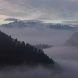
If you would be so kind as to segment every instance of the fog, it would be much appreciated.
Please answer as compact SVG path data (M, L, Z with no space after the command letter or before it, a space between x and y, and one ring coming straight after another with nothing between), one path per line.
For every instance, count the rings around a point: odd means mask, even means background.
M45 29L37 28L39 29L35 28L11 28L13 29L6 28L2 28L1 26L0 30L1 30L6 33L10 35L12 35L13 38L16 38L21 41L25 41L27 44L27 42L33 44L33 45L36 44L41 44L39 43L44 44L53 45L55 46L50 48L44 49L44 52L56 62L56 64L54 66L50 65L50 67L45 67L40 65L35 67L28 67L24 65L18 66L9 66L4 68L0 67L1 71L0 69L0 78L78 78L78 50L77 46L64 45L68 39L70 39L72 35L75 31L71 30L57 30L49 29L43 28Z
M72 31L62 30L58 30L43 28L28 28L30 27L22 28L5 28L1 27L0 29L4 32L10 35L14 38L18 38L18 40L23 41L25 41L27 44L27 42L33 44L40 44L40 43L44 44L57 45L63 44L66 40L68 40L70 36L71 36L74 31L70 30Z

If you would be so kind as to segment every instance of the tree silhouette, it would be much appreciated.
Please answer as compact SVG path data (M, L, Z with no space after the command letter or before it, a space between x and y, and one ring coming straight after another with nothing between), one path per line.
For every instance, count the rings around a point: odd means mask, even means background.
M22 42L21 42L16 39L14 39L10 36L9 36L6 34L0 31L0 65L6 64L11 65L26 64L54 64L54 61L51 59L45 54L44 53L42 49L39 49L27 43L26 45L24 41Z

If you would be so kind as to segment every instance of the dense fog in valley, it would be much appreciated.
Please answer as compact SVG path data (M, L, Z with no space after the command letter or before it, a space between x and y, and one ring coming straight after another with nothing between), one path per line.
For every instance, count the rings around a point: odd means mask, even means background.
M74 44L77 42L78 44L77 38L78 40L78 34L77 30L66 30L66 29L64 30L60 29L62 30L56 29L51 29L43 27L41 28L42 27L37 28L33 27L17 28L12 28L0 27L0 30L11 36L16 39L16 38L21 41L25 41L25 43L29 43L33 45L44 44L51 45L53 46L45 49L43 49L46 54L56 62L54 66L49 65L51 66L50 67L44 66L38 65L40 66L29 67L25 65L17 66L9 66L3 67L5 68L0 67L1 71L0 69L0 78L78 78L78 48L77 43L76 45L72 45Z
M4 32L10 35L14 38L18 38L18 40L25 41L27 44L27 42L33 44L41 44L39 43L44 44L58 45L60 45L70 38L70 37L72 34L72 33L76 32L71 30L70 31L66 30L57 30L53 29L41 28L28 28L30 27L22 28L7 28L1 27L0 29Z

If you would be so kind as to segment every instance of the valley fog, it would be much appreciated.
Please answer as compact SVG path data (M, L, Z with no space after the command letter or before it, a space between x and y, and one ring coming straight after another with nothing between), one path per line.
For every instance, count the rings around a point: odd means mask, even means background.
M4 32L10 35L14 38L16 38L21 41L25 41L26 43L35 44L41 44L39 43L44 44L57 45L65 44L64 43L65 41L69 39L74 32L73 30L67 31L69 30L58 30L54 29L42 28L33 28L35 27L31 28L28 27L24 28L9 28L1 27L0 29Z
M55 68L48 68L41 66L39 66L32 68L24 66L14 67L7 67L1 70L0 71L0 78L78 78L78 50L77 46L72 46L64 45L66 41L70 38L75 31L71 30L70 31L66 30L62 30L46 29L47 28L43 29L39 28L40 29L32 28L11 28L13 29L6 28L2 28L1 26L0 30L10 35L14 38L16 38L21 41L26 41L24 42L29 43L33 45L36 44L43 44L54 45L54 46L50 48L44 49L44 52L54 60L57 64L57 65L53 67Z

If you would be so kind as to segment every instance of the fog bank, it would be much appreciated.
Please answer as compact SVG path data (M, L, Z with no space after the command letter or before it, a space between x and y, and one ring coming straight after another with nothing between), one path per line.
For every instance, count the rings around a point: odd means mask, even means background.
M0 78L78 78L78 48L74 46L69 46L63 45L71 36L74 32L74 31L61 30L43 29L29 28L19 29L15 28L11 29L4 28L0 28L2 31L10 35L12 35L13 38L17 38L21 41L30 42L28 43L35 44L41 44L39 43L43 44L54 45L53 47L46 49L44 49L45 53L49 56L54 60L55 60L57 64L54 65L56 66L52 68L48 67L50 68L46 67L48 68L41 66L37 66L32 68L24 66L24 65L16 67L17 66L7 67L3 69L1 67L0 70L1 68L0 73Z

